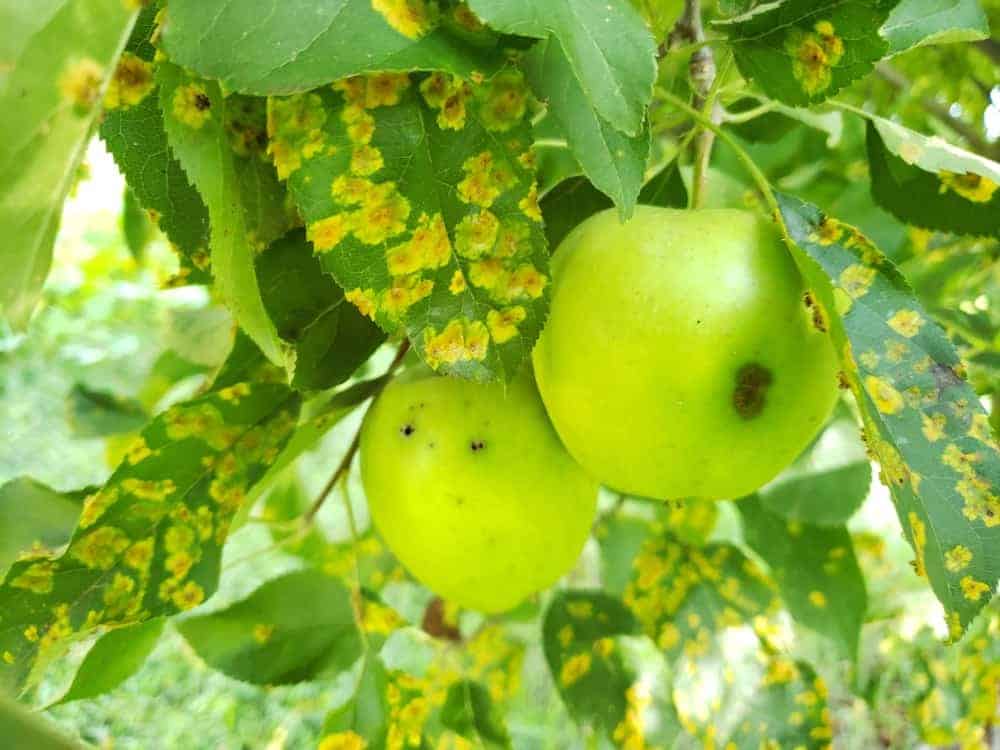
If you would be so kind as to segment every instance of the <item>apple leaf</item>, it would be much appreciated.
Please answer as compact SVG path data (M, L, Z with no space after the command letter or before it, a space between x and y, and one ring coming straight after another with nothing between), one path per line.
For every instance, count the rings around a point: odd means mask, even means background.
M65 493L57 491L29 477L18 477L0 485L0 575L23 553L31 554L41 550L54 550L67 543L77 522L86 491Z
M838 526L844 524L861 506L869 492L872 476L871 465L857 432L856 422L852 415L844 414L831 421L812 445L787 469L775 480L758 491L759 500L767 511L787 521L826 526Z
M209 215L201 196L190 183L169 145L164 127L159 94L153 71L155 48L150 42L158 6L154 2L141 11L119 65L127 84L121 88L114 101L107 103L99 133L139 202L152 213L157 224L179 253L181 268L175 283L209 283Z
M924 228L971 235L1000 235L1000 164L953 146L937 137L926 137L890 121L870 115L867 127L867 149L872 181L872 195L879 204L904 222Z
M537 95L547 104L548 114L559 126L573 154L592 184L609 197L618 208L623 221L631 216L641 188L650 145L649 129L644 123L635 135L630 136L618 130L602 117L588 98L587 93L575 76L569 59L559 43L550 38L540 42L528 53L525 65L529 81Z
M847 85L871 72L876 62L887 54L890 44L877 33L899 0L787 0L762 5L740 16L715 23L728 36L738 67L744 76L755 81L767 95L796 107L818 103L834 95Z
M630 671L623 660L618 636L639 635L639 624L627 607L618 599L600 591L568 590L557 592L545 613L542 628L543 646L547 663L556 686L571 715L580 723L592 724L613 737L618 726L624 725L628 712L638 697L637 676Z
M510 738L502 716L493 702L489 692L481 683L467 680L461 680L454 683L449 687L441 711L441 722L444 727L460 736L475 739L480 746L492 748L511 748Z
M990 32L988 20L978 0L901 0L891 13L879 32L889 43L888 55L895 55L918 46L973 41L989 38Z
M210 239L211 263L217 289L241 326L274 364L284 365L285 350L263 304L254 268L254 254L286 231L291 223L284 206L284 191L270 163L265 160L260 146L265 139L263 100L236 96L223 97L217 84L192 78L180 68L162 61L156 69L166 132L171 148L207 204L211 225Z
M67 737L55 723L9 698L0 691L0 736L7 737L9 750L86 750L82 744Z
M343 291L329 275L324 273L319 260L313 253L303 231L295 230L272 243L255 261L255 269L264 305L281 338L289 346L288 368L291 372L291 385L301 390L324 390L344 382L385 341L385 336L379 328L344 299Z
M111 691L139 670L158 642L165 624L165 618L159 617L142 622L111 630L100 636L87 653L66 693L52 705L58 705L77 700L93 698Z
M845 657L857 659L861 628L867 609L867 595L863 577L854 554L851 538L845 526L823 527L785 520L767 510L758 497L748 497L739 501L736 506L742 517L746 542L768 565L784 603L795 620L808 628L829 638Z
M67 550L59 555L44 549L14 562L0 586L0 682L21 690L71 640L101 627L118 627L189 609L199 604L216 589L222 548L232 519L252 487L278 455L295 425L299 399L285 385L243 382L170 408L154 419L128 449L125 458L104 486L87 497Z
M336 80L363 73L422 70L438 70L465 77L494 73L501 59L498 48L499 38L485 27L460 4L446 4L443 8L426 0L410 0L398 3L380 0L334 0L318 3L313 0L270 0L264 4L251 0L171 0L162 44L173 61L203 77L220 80L226 90L259 95L286 94L305 91Z
M3 11L5 45L0 90L0 108L4 113L0 128L0 224L5 230L0 256L5 272L0 276L0 314L14 329L24 329L38 300L51 263L53 245L60 220L63 201L77 177L77 171L101 108L101 101L120 51L128 38L136 15L119 0L41 0L30 3L7 3Z
M362 663L360 675L354 692L346 702L328 713L323 724L320 746L345 747L362 747L383 748L387 734L390 708L387 697L389 679L384 666L377 656L368 652Z
M389 74L353 78L314 92L270 100L269 124L272 154L306 222L308 235L324 266L345 290L347 298L389 333L405 330L418 353L435 369L479 381L512 378L528 357L547 311L547 250L541 223L526 114L527 89L519 71L506 69L488 81L473 85L443 74L416 76Z
M931 320L895 266L859 231L821 213L816 207L787 195L776 195L788 235L793 242L799 265L831 319L831 330L841 355L845 379L860 406L868 452L881 463L881 479L890 489L902 527L916 554L915 571L928 581L945 608L950 631L956 639L991 598L1000 575L1000 458L987 415L973 390L963 379L964 368L946 334Z
M638 12L625 0L551 0L543 4L528 0L470 0L470 7L485 22L499 31L540 39L553 38L553 59L558 61L560 80L571 75L576 79L573 88L585 94L593 110L614 129L635 137L644 129L645 109L651 99L656 72L656 43ZM555 55L555 46L562 49L562 55Z
M341 582L316 570L307 569L291 572L266 582L244 599L222 610L185 618L177 624L178 630L195 652L212 667L234 678L255 684L270 685L286 684L314 679L325 673L332 674L349 666L361 653L361 638L354 620L350 591Z
M135 400L120 397L108 392L92 389L81 383L75 383L68 396L69 422L74 435L81 438L100 437L137 431L149 421L150 417L142 404Z

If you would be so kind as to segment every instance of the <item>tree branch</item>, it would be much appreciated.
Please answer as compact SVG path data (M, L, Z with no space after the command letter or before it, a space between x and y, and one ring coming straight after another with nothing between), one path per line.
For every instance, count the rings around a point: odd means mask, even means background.
M347 450L332 475L318 495L310 508L303 516L303 527L311 524L336 485L348 472L358 451L360 444L361 426L359 426ZM389 376L399 367L409 349L409 340L404 340L399 347L393 360L387 369L385 375ZM373 395L377 396L389 381L387 377Z
M717 72L713 50L705 43L705 35L702 21L700 0L685 0L684 9L667 38L666 51L690 44L697 45L692 53L689 64L689 74L694 92L693 107L698 110L704 111L713 123L721 123L724 112L711 95ZM702 204L707 180L708 167L716 134L710 129L704 127L696 139L693 184L690 204L692 208L698 208Z
M990 158L997 158L996 150L975 127L961 119L952 115L947 106L930 97L921 97L918 102L932 117L942 123L964 139L973 150ZM876 74L896 90L907 96L912 89L912 84L908 78L890 65L884 62L878 64L875 69Z

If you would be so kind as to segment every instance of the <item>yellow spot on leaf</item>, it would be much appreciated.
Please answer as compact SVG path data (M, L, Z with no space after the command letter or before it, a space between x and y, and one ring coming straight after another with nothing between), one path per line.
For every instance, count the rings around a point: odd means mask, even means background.
M967 567L972 560L972 553L968 548L962 545L956 545L945 553L945 566L948 571L955 573L960 571Z
M362 242L369 245L379 244L390 238L398 235L406 229L405 223L410 213L410 202L399 193L394 182L387 182L376 185L367 193L355 215L353 229L354 235Z
M259 623L254 625L252 632L252 637L257 643L264 644L270 640L275 631L275 626L272 624Z
M317 746L317 750L365 750L368 744L361 736L351 730L345 731L327 735L322 738Z
M492 131L507 131L520 123L525 115L527 100L527 88L523 75L519 70L507 68L498 73L484 85L481 94L480 116L485 129Z
M915 570L918 576L922 577L926 577L927 573L925 565L926 527L922 520L918 517L916 513L911 511L908 515L908 520L911 532L911 537L916 556L914 563Z
M360 176L367 176L373 174L381 169L384 164L382 156L378 149L369 145L360 145L353 148L350 164L350 171L354 174Z
M455 229L455 243L458 254L463 257L471 259L479 258L489 253L495 244L500 224L496 216L488 210L484 210L468 215L459 221Z
M526 318L526 310L521 306L512 306L499 311L491 309L487 314L487 324L492 338L496 343L501 344L506 342L518 335L518 324Z
M411 39L417 39L429 32L433 26L434 20L432 13L432 7L424 0L372 0L372 8L382 15L388 24L399 33Z
M104 106L108 109L131 107L141 102L152 90L155 84L153 78L152 65L130 52L124 52L119 60L104 97Z
M175 91L172 106L172 112L176 119L182 123L195 129L200 129L211 116L211 109L212 103L205 87L198 82L179 86Z
M888 321L889 326L898 333L903 336L909 338L915 337L925 322L921 315L916 311L904 309L896 312Z
M518 206L529 219L540 223L542 220L542 216L538 201L538 188L537 183L533 182L530 187L528 193L519 201Z
M973 173L958 174L945 171L939 175L942 184L940 189L940 193L946 193L949 189L967 200L977 203L987 203L991 201L999 185L990 178Z
M564 649L568 647L573 640L574 636L572 625L567 624L560 629L557 635L558 640L560 644Z
M371 289L364 289L356 288L345 293L345 299L355 305L362 314L374 320L376 306L376 301L375 292Z
M119 499L118 487L110 485L85 498L79 521L80 528L87 528L93 525L104 513L110 507ZM142 437L137 439L141 441Z
M586 652L582 652L568 659L563 665L560 671L560 684L565 688L570 686L576 682L589 672L591 665L591 655Z
M839 278L839 286L852 298L856 299L865 295L868 291L877 274L876 269L866 266L854 264L844 269Z
M76 540L68 551L70 555L88 567L106 570L110 569L116 562L119 556L130 544L128 536L121 530L112 526L104 526Z
M970 576L965 576L960 581L960 585L964 597L970 601L978 601L982 596L990 591L990 586L983 582L977 580Z
M313 157L323 149L324 139L322 129L327 117L321 97L313 92L283 97L270 97L268 104L268 126L269 142L268 151L272 157L280 179L284 179L301 167L302 161Z
M934 415L922 414L922 433L929 442L935 442L944 436L947 422L947 417L943 414L936 414Z
M784 47L792 62L792 72L806 93L812 95L829 88L832 82L832 70L840 61L844 52L844 41L836 34L832 23L825 20L816 22L813 33L796 28L789 30Z
M433 282L429 279L424 279L415 274L410 276L396 277L389 289L383 294L381 308L389 315L394 318L399 317L415 303L429 295L433 289Z
M467 285L465 277L461 270L456 270L453 275L449 285L449 290L451 293L456 295L461 293L467 289Z
M905 405L902 396L888 381L873 375L865 377L865 388L880 412L891 415L896 414L902 410Z
M351 226L350 215L343 213L339 213L314 222L309 225L307 231L308 238L313 244L316 251L320 253L327 252L337 247L350 230Z
M483 323L466 319L452 320L439 334L431 327L424 329L424 351L425 359L431 367L436 369L442 365L451 365L460 361L485 360L489 338L487 330Z
M825 608L827 604L827 600L824 594L821 591L815 590L809 593L809 600L812 605L818 608Z
M56 567L54 561L41 561L28 566L24 571L10 581L10 586L30 591L37 594L43 594L51 592Z
M85 58L68 64L59 78L58 85L63 98L67 100L78 110L87 110L97 103L104 74L101 66L94 60L90 58Z

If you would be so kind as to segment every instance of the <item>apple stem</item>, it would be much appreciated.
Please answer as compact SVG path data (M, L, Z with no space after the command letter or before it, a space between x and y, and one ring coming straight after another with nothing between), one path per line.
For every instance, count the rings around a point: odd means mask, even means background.
M302 517L303 528L313 523L317 514L341 478L346 477L360 446L361 425L359 426L346 452L332 475L318 495L312 505ZM382 381L373 394L375 398L391 379L393 374L401 364L410 347L409 339L405 339L398 348L395 356L383 376Z

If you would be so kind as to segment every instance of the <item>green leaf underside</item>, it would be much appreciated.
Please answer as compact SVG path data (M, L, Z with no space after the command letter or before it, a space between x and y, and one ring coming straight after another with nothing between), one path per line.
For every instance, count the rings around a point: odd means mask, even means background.
M59 556L43 552L14 563L0 587L0 681L19 689L72 639L102 626L117 627L196 607L216 589L222 547L233 517L247 493L281 451L296 422L298 398L284 385L240 383L179 405L161 414L141 433L104 487L88 496L67 550Z
M631 136L638 135L644 126L645 107L651 99L656 72L656 43L639 14L624 0L551 0L542 4L531 0L471 0L470 7L484 21L494 28L504 32L541 39L551 36L557 40L578 87L588 98L592 109L615 130Z
M223 98L217 83L192 79L179 67L163 61L156 68L167 136L175 155L204 200L209 212L211 264L217 289L241 326L274 364L284 364L284 351L274 326L263 305L254 270L254 253L288 230L289 220L284 207L284 192L262 150L265 139L263 101L234 96Z
M244 599L222 610L184 619L176 626L192 648L212 667L234 678L257 684L286 684L314 678L330 667L342 669L354 662L361 653L361 637L354 620L350 593L343 583L316 570L307 569L289 573L265 583Z
M390 74L350 79L308 94L270 100L269 124L272 154L306 221L308 234L325 267L346 291L346 298L390 333L404 328L422 358L437 370L480 381L512 377L529 355L547 311L547 251L539 213L526 111L527 91L520 73L506 69L484 84L469 84L441 73L423 77Z
M323 731L324 738L333 735L349 736L353 733L367 742L374 748L383 748L389 721L389 708L386 695L390 680L381 661L375 655L367 655L362 665L362 672L353 695L342 705L330 712L324 720Z
M550 604L543 621L543 648L553 678L566 706L577 721L602 727L610 736L625 721L629 706L628 695L637 677L625 665L617 637L639 634L639 626L634 616L620 600L600 591L571 590L559 592Z
M867 125L867 150L872 180L872 195L881 206L909 224L929 229L972 235L1000 235L1000 165L955 147L938 138L929 138L885 120L872 118Z
M769 512L786 520L821 526L838 526L844 524L862 505L869 492L872 478L871 464L858 437L855 419L851 416L834 419L809 449L775 481L758 491L761 502Z
M462 679L449 687L441 713L441 721L443 726L461 736L475 738L482 747L510 747L510 739L502 716L493 703L488 690L480 683Z
M901 524L916 554L915 570L928 577L935 594L944 606L952 635L957 637L990 599L1000 575L1000 499L995 493L1000 480L1000 460L986 414L972 389L961 377L962 364L945 334L927 315L895 267L855 229L823 215L814 206L781 194L777 196L787 230L798 249L811 260L799 257L801 268L828 307L839 313L832 329L846 368L845 374L861 409L869 453L881 463L881 478L891 491Z
M0 86L0 109L5 113L0 128L0 226L4 226L4 241L0 251L4 272L0 278L0 313L16 330L25 327L38 299L52 260L52 249L61 216L63 202L74 181L100 106L101 99L111 66L128 37L135 15L118 0L46 0L36 3L20 3L5 12L6 34L13 34L12 56L4 59L5 70Z
M69 408L69 421L76 437L99 437L136 431L147 423L149 416L139 401L119 397L107 392L92 389L80 383L76 383L68 396Z
M291 347L294 354L290 368L293 373L291 384L296 388L322 390L338 385L348 378L378 347L385 339L384 333L352 305L344 301L343 292L330 276L324 273L302 231L295 230L272 244L256 258L256 271L265 307L281 338Z
M165 618L155 618L147 621L111 630L101 636L87 653L77 672L69 689L56 703L62 704L77 700L91 698L111 691L139 670L157 643L166 622Z
M982 40L990 36L988 20L978 0L902 0L891 13L879 33L889 42L888 55L894 55L917 46Z
M748 497L736 504L742 518L746 541L768 564L784 603L795 620L830 639L843 655L853 659L857 657L861 626L866 612L867 598L864 580L855 556L850 536L845 526L823 527L787 521L769 512L757 497Z
M792 106L803 106L819 102L834 95L847 85L869 73L888 50L888 43L878 33L897 0L788 0L782 3L767 4L742 16L716 24L728 35L738 67L744 76L753 80L770 96Z
M29 477L19 477L0 485L0 574L22 554L33 550L53 550L65 544L69 539L80 513L84 492L65 493L59 492Z
M495 72L498 59L498 37L453 3L444 3L440 12L424 0L411 0L405 3L386 0L335 0L318 4L312 0L269 0L265 2L213 0L172 0L162 43L173 61L207 78L219 79L227 90L259 95L277 95L304 91L336 80L363 73L420 70L440 70L466 77Z
M592 184L608 196L618 206L621 219L627 219L631 216L641 187L650 145L650 135L646 123L633 137L618 131L596 111L577 79L562 47L550 38L539 43L527 54L526 67L528 78L536 94L547 103L549 116L558 123L574 155Z

